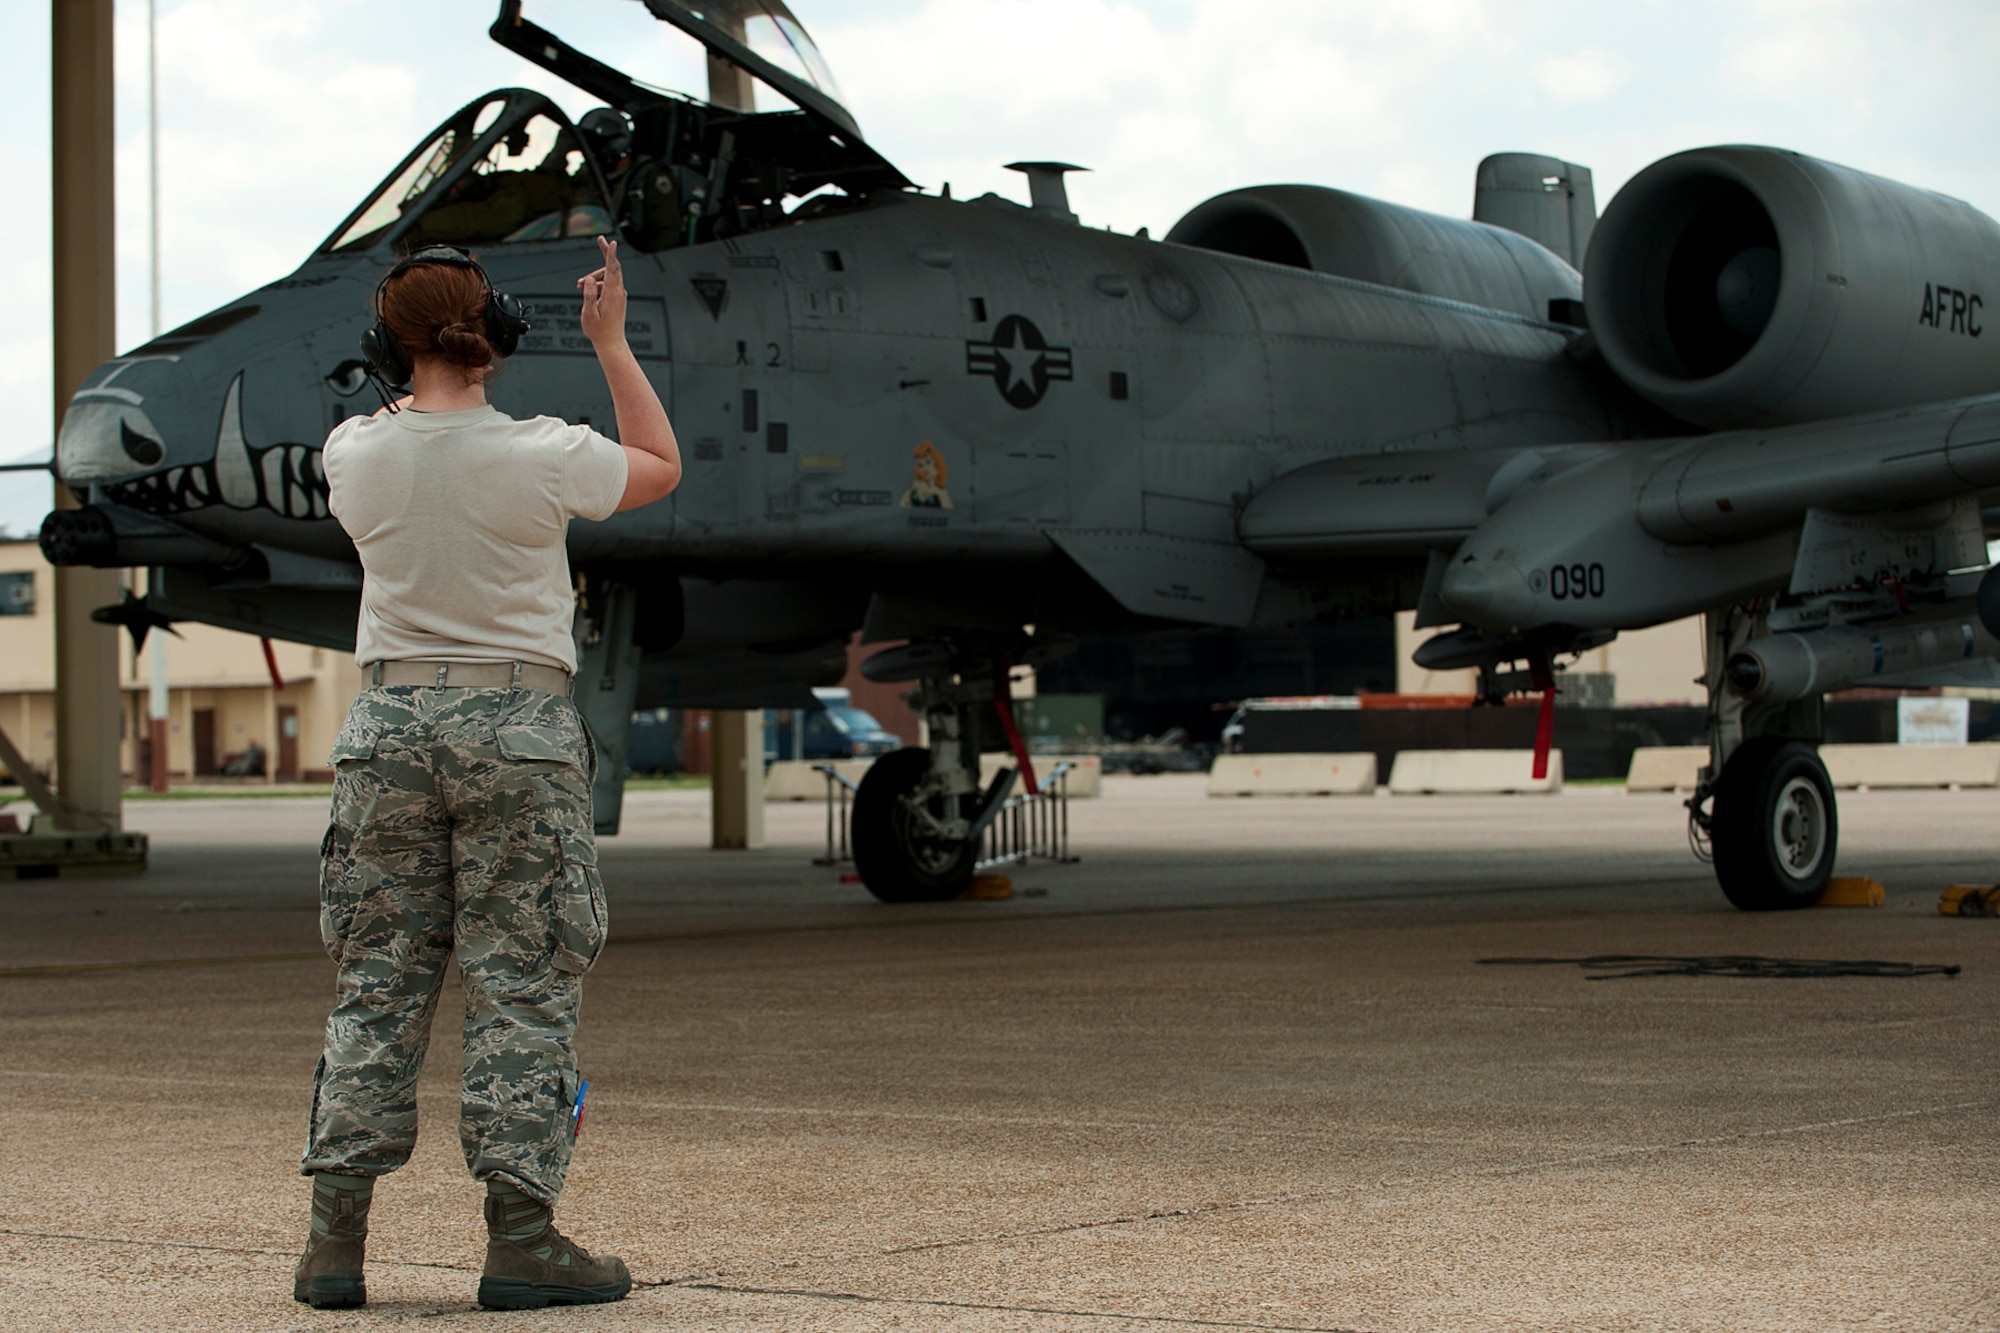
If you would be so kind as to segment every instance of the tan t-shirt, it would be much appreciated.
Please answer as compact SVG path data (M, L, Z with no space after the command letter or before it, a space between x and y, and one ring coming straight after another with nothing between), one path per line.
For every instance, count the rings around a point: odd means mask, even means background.
M330 509L356 545L365 575L357 637L358 663L418 659L475 662L518 660L575 671L572 586L564 539L570 517L603 520L615 511L626 487L627 463L622 448L594 430L547 417L516 421L487 406L449 413L402 412L348 419L330 433L323 454Z

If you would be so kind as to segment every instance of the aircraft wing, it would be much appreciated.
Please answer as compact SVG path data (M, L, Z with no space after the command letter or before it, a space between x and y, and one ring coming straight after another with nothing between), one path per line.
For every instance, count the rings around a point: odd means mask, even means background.
M1451 552L1437 592L1452 615L1488 631L1515 635L1548 625L1622 629L1655 624L1763 591L1820 592L1883 568L1947 570L1985 564L1978 495L2000 488L2000 394L1837 420L1658 441L1467 453L1394 454L1315 465L1282 477L1250 500L1239 522L1245 547L1276 562Z
M1251 498L1238 527L1247 548L1273 558L1406 555L1463 543L1515 506L1583 505L1559 525L1572 531L1625 522L1644 535L1673 544L1728 544L1798 525L1810 508L1863 513L2000 488L2000 394L1835 421L1635 443L1576 444L1509 450L1396 453L1321 462L1285 475ZM1594 512L1598 517L1581 523L1575 515Z

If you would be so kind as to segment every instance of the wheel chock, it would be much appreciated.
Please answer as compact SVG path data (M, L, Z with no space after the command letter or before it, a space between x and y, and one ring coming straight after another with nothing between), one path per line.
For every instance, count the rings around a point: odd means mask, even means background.
M961 901L998 901L1012 899L1015 895L1010 876L996 873L975 874L969 885L955 897Z
M1978 916L2000 916L2000 885L1953 885L1944 890L1939 903L1940 914L1969 917Z
M1880 907L1886 901L1884 884L1862 876L1847 876L1830 878L1827 888L1815 905L1819 907Z

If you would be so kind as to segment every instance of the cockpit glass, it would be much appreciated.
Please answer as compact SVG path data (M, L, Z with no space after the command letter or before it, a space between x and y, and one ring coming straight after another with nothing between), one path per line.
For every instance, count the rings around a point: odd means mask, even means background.
M608 233L613 223L575 132L547 115L536 112L500 136L485 155L430 203L404 237L410 245L543 240Z
M655 88L675 88L696 96L709 86L702 49L691 39L651 15L643 4L559 7L545 2L523 5L523 12L545 23L578 48L609 61L631 77ZM674 9L748 46L755 54L844 106L844 99L828 63L804 27L781 0L653 0L662 7ZM761 82L756 93L757 110L789 109L791 101Z
M708 0L704 3L678 5L735 36L772 64L812 85L831 99L844 105L844 98L823 55L801 25L779 0Z
M495 98L481 105L466 108L432 140L417 151L327 248L334 251L366 248L394 223L457 161L504 106L504 99Z
M333 252L370 248L420 204L423 213L408 224L400 241L407 246L440 243L470 244L555 239L608 233L614 223L574 129L542 111L516 108L514 123L499 134L475 162L461 161L501 118L508 100L497 97L468 105L401 168L328 247Z

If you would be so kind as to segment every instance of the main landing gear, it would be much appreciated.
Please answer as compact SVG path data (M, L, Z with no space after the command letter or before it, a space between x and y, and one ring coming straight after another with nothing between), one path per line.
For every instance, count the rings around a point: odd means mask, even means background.
M1744 910L1773 910L1810 906L1819 900L1830 879L1836 850L1838 825L1835 799L1828 775L1815 750L1805 743L1767 734L1743 742L1728 759L1714 788L1709 834L1716 877L1729 902Z
M1766 911L1810 907L1820 899L1831 878L1837 849L1838 823L1835 793L1815 747L1823 729L1819 696L1773 704L1751 703L1728 689L1720 666L1759 623L1755 606L1709 615L1708 730L1711 759L1689 804L1691 841L1711 856L1718 882L1728 902L1745 911Z
M1046 660L1053 652L1036 653L1019 644L980 647L920 640L879 654L863 662L863 675L878 681L914 680L917 686L907 697L926 720L930 746L900 750L875 761L862 780L851 811L851 842L857 873L870 892L885 902L941 901L954 897L970 885L984 834L1028 763L1010 707L1008 673L1012 662ZM978 781L981 750L1003 748L1015 753L1018 768L1002 768L985 788Z

